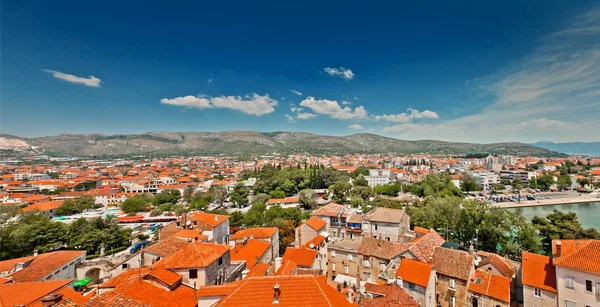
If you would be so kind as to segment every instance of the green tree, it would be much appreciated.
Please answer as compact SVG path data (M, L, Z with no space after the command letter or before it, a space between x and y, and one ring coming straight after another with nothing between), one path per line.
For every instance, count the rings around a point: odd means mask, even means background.
M284 192L280 190L274 190L269 193L269 197L272 199L278 199L285 198L285 192Z
M152 200L152 204L155 206L166 203L171 203L173 204L178 202L181 197L181 192L177 189L169 189L161 191L154 196Z
M350 177L353 179L354 179L360 176L367 176L369 172L367 168L363 166L358 166L354 171L350 173Z
M333 201L342 204L346 203L347 201L348 192L351 190L352 186L350 183L346 182L338 182L328 187L330 192L333 194Z
M578 180L577 178L577 183L582 187L584 187L590 184L590 180L587 178L579 178Z
M351 190L350 195L354 197L359 197L366 201L370 199L371 197L375 196L375 194L371 188L372 187L366 186L356 186Z
M538 178L537 179L537 184L539 188L546 191L550 189L550 188L554 183L554 179L552 175L550 174L545 174Z
M317 204L317 194L314 190L310 189L304 189L299 192L299 201L302 206L306 209L309 210L315 208Z
M234 187L230 194L230 199L233 204L239 207L241 207L248 204L248 200L249 188L245 187L243 183L239 183L234 186Z
M460 181L460 188L468 194L472 191L476 191L478 188L477 181L474 177L467 173L464 173Z
M242 212L238 211L235 211L231 213L230 220L230 226L233 227L239 227L243 226L244 222L244 215Z
M560 175L557 179L557 186L560 191L561 189L561 191L571 187L572 183L572 180L570 176L568 175Z
M543 252L547 255L551 255L551 243L553 239L600 239L600 234L597 230L592 228L588 229L584 229L578 220L576 213L572 212L567 212L567 213L555 210L544 217L536 216L532 218L532 222L539 232L543 240L542 239Z
M127 213L134 213L144 211L147 209L148 205L147 199L142 195L137 194L125 200L121 205L121 210Z
M368 182L364 177L360 176L361 177L356 177L353 181L354 186L368 186Z
M376 186L373 190L375 194L384 195L394 197L398 196L398 194L401 190L401 189L400 185L396 183L391 183L393 184L388 184L384 185Z
M223 205L225 197L227 194L226 188L225 187L221 185L216 185L218 186L212 186L209 188L209 192L211 195L211 201L214 202L218 203L219 205Z
M257 194L252 197L251 204L260 203L264 203L266 204L270 198L268 194L260 193L261 194Z
M199 210L206 210L208 206L208 205L211 201L212 197L211 193L207 192L203 192L197 191L189 201L190 203L190 209Z

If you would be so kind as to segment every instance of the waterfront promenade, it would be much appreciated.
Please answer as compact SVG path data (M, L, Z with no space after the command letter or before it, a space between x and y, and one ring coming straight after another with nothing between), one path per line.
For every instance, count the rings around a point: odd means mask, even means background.
M579 194L575 196L549 199L535 200L529 201L529 200L518 202L503 202L492 204L495 206L502 208L512 208L529 207L536 206L557 205L583 203L600 202L600 193L596 192L586 194Z

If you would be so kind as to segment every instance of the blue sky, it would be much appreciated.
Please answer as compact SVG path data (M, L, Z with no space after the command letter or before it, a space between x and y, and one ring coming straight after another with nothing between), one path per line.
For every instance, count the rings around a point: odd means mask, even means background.
M224 130L299 131L335 135L369 132L404 139L430 139L477 142L518 141L600 141L600 1L526 1L500 1L493 3L428 2L424 4L405 1L378 2L350 1L327 2L323 1L224 1L210 2L192 1L146 2L128 1L4 1L1 10L1 39L0 132L27 137L65 133L137 133L153 131L220 131Z

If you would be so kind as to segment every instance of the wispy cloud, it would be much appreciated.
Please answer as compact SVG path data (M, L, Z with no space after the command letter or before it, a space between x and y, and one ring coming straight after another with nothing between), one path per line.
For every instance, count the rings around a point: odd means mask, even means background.
M343 68L345 67L334 68L330 67L326 67L325 69L324 67L324 73L325 72L332 76L337 76L342 78L346 80L350 80L354 78L355 76L351 69Z
M207 84L211 84L213 81L212 77L211 79L208 79Z
M354 96L353 98L354 100L358 100L358 97Z
M278 104L277 100L270 98L268 94L262 96L254 93L248 98L243 98L240 96L224 96L207 98L199 96L191 96L178 97L170 99L166 98L161 99L160 103L190 108L202 109L211 108L225 108L240 111L247 114L260 116L271 113L275 111L274 107Z
M352 124L347 127L354 130L362 130L365 128L362 125L358 124Z
M407 123L415 119L423 119L421 118L435 119L439 118L438 114L434 111L426 110L421 112L421 111L414 109L410 108L406 110L408 111L398 114L386 114L375 116L373 117L377 120L382 120L392 122Z
M600 6L574 18L568 27L540 39L538 47L518 61L499 72L468 82L467 86L477 93L491 96L489 105L476 113L437 123L405 123L381 128L397 137L406 138L432 138L450 140L485 142L514 141L534 142L542 140L565 141L587 141L600 140L598 129L600 123Z
M318 115L313 113L303 112L299 112L301 113L297 113L296 116L297 119L304 119L302 120L311 119L317 117Z
M294 123L292 122L296 122L295 121L294 117L288 114L285 114L284 116L288 121Z
M292 89L291 92L299 96L302 96L302 93L296 90Z
M316 99L313 97L308 97L302 101L299 105L309 109L318 114L328 115L331 118L346 120L355 119L363 119L367 118L367 111L363 106L359 106L353 109L353 108L347 106L342 108L339 103L334 100L320 99Z
M42 71L51 73L55 78L78 84L82 84L86 86L95 87L101 87L101 79L95 77L90 75L88 78L78 77L74 75L61 72L53 70L46 69L42 69Z

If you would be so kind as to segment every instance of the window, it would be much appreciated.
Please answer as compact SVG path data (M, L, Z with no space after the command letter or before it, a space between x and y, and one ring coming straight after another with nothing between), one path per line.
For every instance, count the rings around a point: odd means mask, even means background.
M415 285L414 283L410 283L409 281L408 286L409 290L414 291L415 289Z
M347 274L349 273L349 268L346 264L344 267L344 273Z
M540 288L534 288L534 296L540 298L541 298L542 295L541 290Z
M198 270L196 269L190 269L189 272L189 278L192 279L198 278Z
M381 271L385 270L386 264L384 262L380 262L380 269Z
M449 286L450 289L455 289L455 281L454 279L450 279Z
M348 254L348 261L352 261L353 259L353 255L352 254Z
M585 289L586 292L590 292L590 294L593 290L593 285L591 280L586 280Z
M223 257L220 257L218 260L218 266L221 266L223 263Z
M335 250L332 250L331 253L331 257L334 258L335 258L336 254Z
M474 307L478 307L478 300L477 298L473 298L472 301L472 306Z
M373 225L375 226L375 229L377 232L378 228L377 224Z
M570 301L566 300L565 301L565 307L577 307L575 302Z
M368 268L369 266L370 268L370 264L369 260L364 260L363 262L363 266Z
M371 280L370 279L370 273L369 272L365 272L364 274L366 282L367 281Z
M122 269L128 269L129 265L127 263L123 263L122 265Z
M456 297L452 296L450 298L450 307L454 307L456 306L455 304L456 302L455 303L455 298Z
M179 223L178 221L176 224L177 227L180 227L181 225L180 221Z
M386 237L386 240L389 241L390 241L390 237Z
M336 269L336 263L332 263L332 271L334 271L335 273Z
M574 277L572 276L566 276L566 279L565 284L566 288L573 289L574 289Z

